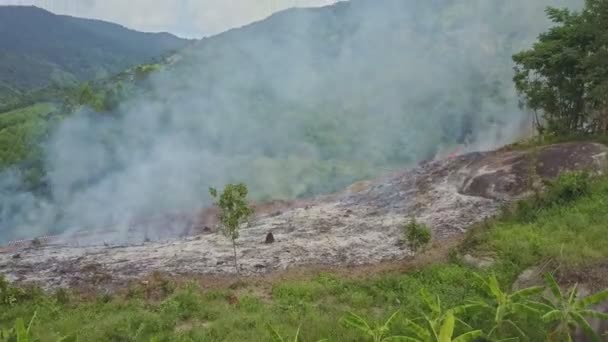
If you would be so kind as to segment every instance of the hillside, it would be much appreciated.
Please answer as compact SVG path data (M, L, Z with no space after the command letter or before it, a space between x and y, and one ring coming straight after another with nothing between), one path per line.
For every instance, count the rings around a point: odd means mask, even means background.
M235 279L224 274L232 271L230 244L224 236L206 233L195 237L117 246L97 235L88 243L83 235L56 241L39 240L34 246L16 245L0 251L0 272L20 286L33 281L47 289L58 289L45 293L35 287L12 287L0 279L0 307L7 308L0 317L0 326L12 327L17 318L28 320L35 315L29 335L52 339L63 337L99 341L128 338L133 340L270 341L276 329L282 336L294 336L297 330L303 340L365 341L366 334L343 322L350 311L372 322L385 322L393 313L398 312L383 334L412 336L409 320L432 314L437 315L464 303L482 303L488 307L456 311L461 322L458 334L471 329L465 323L488 332L494 327L495 289L486 289L482 279L495 275L501 291L509 295L523 286L542 285L542 274L552 272L564 289L578 282L582 296L608 288L606 217L608 177L589 178L580 173L558 175L560 169L573 170L590 167L605 172L607 146L595 143L573 143L521 149L476 153L430 164L361 186L356 186L327 199L257 218L251 227L244 228L239 253L243 274ZM518 310L510 311L507 318L519 326L502 328L497 336L514 337L523 332L530 341L545 341L556 326L541 319L539 312ZM403 240L402 223L412 210L432 226L435 238L429 248L414 254ZM542 195L518 201L530 189L526 183L528 171L550 181ZM598 320L585 316L600 335L607 330ZM277 239L273 244L264 243L263 236L272 229ZM483 218L498 213L496 218Z
M478 342L501 341L601 342L608 339L608 39L608 0L568 0L454 1L352 0L321 8L285 10L264 20L199 41L162 60L132 67L112 76L66 88L52 87L29 94L30 105L0 114L0 341L345 341Z
M281 12L262 21L199 41L176 54L156 72L145 72L145 81L137 82L137 71L125 81L101 85L106 88L129 89L120 104L98 113L85 109L58 123L42 140L44 154L53 158L39 158L45 196L12 196L4 202L21 209L2 219L12 232L22 232L73 229L91 229L101 226L123 226L135 218L163 213L195 210L210 202L206 188L237 180L248 183L253 199L294 199L335 192L349 184L458 150L463 152L491 148L530 134L529 116L521 109L512 82L512 54L528 46L549 23L543 9L554 1L475 2L476 12L455 2L406 2L399 0L356 0L316 9L293 9ZM30 216L28 207L49 210L45 215ZM78 98L91 98L89 90ZM521 16L526 20L513 21L512 16ZM101 107L96 99L90 107ZM559 3L579 3L574 0Z
M188 41L166 33L145 33L131 30L116 24L95 20L84 19L54 14L36 7L0 6L0 105L9 102L24 92L52 85L68 85L83 81L112 75L134 65L141 64L170 53L185 46Z

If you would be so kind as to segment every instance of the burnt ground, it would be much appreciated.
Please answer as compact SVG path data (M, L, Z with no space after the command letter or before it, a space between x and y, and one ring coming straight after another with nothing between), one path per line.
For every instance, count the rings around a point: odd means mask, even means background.
M608 147L593 143L572 143L548 146L529 151L497 151L467 154L446 160L427 162L413 169L397 172L375 180L357 183L341 192L328 196L298 202L278 201L257 204L257 215L242 231L238 241L239 273L244 276L272 276L288 270L322 269L366 272L366 268L379 264L398 268L405 259L408 265L416 266L416 261L434 255L436 259L445 256L447 248L463 237L468 228L496 214L504 204L528 195L536 187L542 186L541 180L552 178L560 172L571 170L587 170L598 173L606 171ZM133 227L146 237L150 226L180 233L164 240L122 245L107 241L104 236L74 236L49 242L40 246L21 246L0 250L0 272L17 282L36 282L47 288L88 285L103 288L160 273L188 277L206 277L220 282L234 274L231 242L217 231L217 210L210 208L192 217L185 215L163 220L143 220ZM403 239L402 227L414 217L429 226L433 233L436 254L415 257ZM267 233L273 233L274 243L266 243Z

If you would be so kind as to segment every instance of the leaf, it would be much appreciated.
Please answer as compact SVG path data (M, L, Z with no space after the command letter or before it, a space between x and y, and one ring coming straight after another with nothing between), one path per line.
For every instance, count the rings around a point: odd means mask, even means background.
M608 290L605 290L589 296L583 299L579 302L579 306L583 308L586 308L592 305L598 304L607 300L608 300Z
M570 315L585 332L588 337L594 342L600 342L600 338L587 321L579 314L575 312L571 312Z
M496 323L498 323L503 320L505 309L505 307L501 305L497 307L495 317L494 319Z
M545 281L547 285L551 291L554 296L559 299L564 297L559 286L556 281L554 277L549 273L548 272L545 276Z
M473 327L467 323L462 320L458 318L456 318L456 321L465 327L466 329L471 330L473 329Z
M540 311L531 306L526 304L518 303L514 303L511 305L515 308L517 308L522 312L526 312L534 314L538 314L539 312Z
M487 284L490 291L496 298L499 302L502 298L504 294L501 290L497 279L496 276L493 275L489 277Z
M517 330L517 332L521 335L519 336L525 337L527 336L523 330L516 324L512 321L510 320L506 320L503 322L508 323Z
M411 337L403 336L393 336L385 339L382 341L391 342L425 342L422 340L416 339Z
M591 316L589 317L597 318L603 320L608 320L608 313L605 313L593 310L584 310L580 311L581 315L586 316Z
M347 326L355 328L367 334L370 334L372 330L368 323L362 318L359 316L351 312L348 312L342 319L343 324Z
M449 342L451 341L455 326L455 318L453 313L452 312L448 312L442 326L440 330L439 338L439 342Z
M27 330L27 334L29 334L33 325L33 323L37 315L37 310L36 310L33 315L28 324Z
M474 330L476 331L471 331L461 335L452 340L452 342L471 342L482 336L483 332L480 330Z
M271 324L267 324L267 327L271 335L272 339L273 342L285 342L281 335L278 332Z
M488 306L480 303L475 303L471 304L466 304L457 306L449 310L451 311L456 315L463 313L472 309L479 308L483 308Z
M385 321L384 327L388 328L390 324L400 312L400 310L398 310L392 314L386 322Z
M294 342L298 342L299 341L299 337L301 326L302 325L299 325L294 338Z
M551 322L559 320L562 318L562 314L561 311L557 310L554 310L547 313L542 316L542 320L545 322Z
M517 291L512 294L512 298L526 298L536 294L539 294L543 292L545 288L542 286L534 286L536 287L531 287L527 288Z
M439 304L438 306L439 301L438 297L433 297L430 293L426 288L422 288L420 291L420 295L423 300L428 307L434 312L440 311Z
M575 284L570 291L569 296L568 303L573 304L575 304L576 298L578 293L577 289L577 285L579 284Z
M548 312L554 310L555 308L552 304L550 305L543 303L535 301L530 301L526 302L526 305L529 306L538 312Z
M28 335L24 322L22 318L18 318L15 323L15 330L17 337L17 342L28 342Z
M410 320L406 320L406 324L408 327L418 338L422 340L426 340L430 337L430 333L425 329L421 326L414 322Z

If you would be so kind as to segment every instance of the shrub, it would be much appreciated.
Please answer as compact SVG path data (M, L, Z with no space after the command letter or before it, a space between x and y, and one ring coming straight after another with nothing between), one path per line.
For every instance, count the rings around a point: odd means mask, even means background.
M544 208L549 208L555 205L563 205L571 202L577 199L591 194L592 184L590 174L579 170L578 172L567 172L560 175L555 180L546 182L546 190L544 193L536 192L532 197L518 201L515 206L514 215L517 220L521 222L531 222L536 219L538 212Z
M5 279L3 275L0 274L0 307L4 305L8 306L12 306L19 300L23 297L25 291L20 288L14 287Z
M407 246L415 253L429 244L432 238L430 229L426 225L419 223L417 223L415 219L413 219L407 224L403 228Z
M235 273L239 274L236 246L236 241L239 237L240 225L247 221L254 211L247 201L248 189L244 183L238 184L227 184L221 194L214 188L209 189L210 195L217 201L215 204L220 210L219 218L222 225L224 234L231 239L233 247Z
M549 182L545 200L549 204L563 204L571 202L581 197L588 196L591 192L591 179L588 172L569 172L561 174L556 180Z

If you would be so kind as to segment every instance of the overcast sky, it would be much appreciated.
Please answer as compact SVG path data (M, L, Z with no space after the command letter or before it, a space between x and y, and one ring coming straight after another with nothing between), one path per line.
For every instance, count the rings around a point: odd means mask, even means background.
M215 34L231 28L238 27L265 18L271 13L295 6L322 6L336 2L336 0L172 0L25 0L0 0L0 5L35 5L57 13L89 18L94 18L118 23L133 29L156 32L161 31L166 31L182 36L198 38Z

